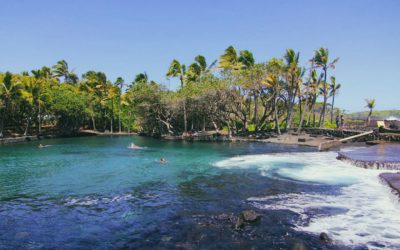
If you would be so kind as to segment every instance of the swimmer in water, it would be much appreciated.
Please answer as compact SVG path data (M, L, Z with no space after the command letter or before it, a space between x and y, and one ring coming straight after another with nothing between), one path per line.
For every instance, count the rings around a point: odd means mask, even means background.
M133 143L132 142L128 148L133 149L140 149L143 147L138 146Z
M166 162L168 161L164 158L160 158L160 161L158 161L162 164L168 163Z
M46 147L42 144L38 144L37 148L38 147L39 148L43 148Z

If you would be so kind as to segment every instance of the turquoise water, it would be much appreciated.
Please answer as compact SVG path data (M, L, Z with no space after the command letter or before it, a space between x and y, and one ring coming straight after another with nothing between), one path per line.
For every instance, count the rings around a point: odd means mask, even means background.
M396 225L400 220L397 215L396 205L391 202L390 192L379 200L373 197L374 192L388 192L376 179L378 172L365 172L336 161L331 153L314 153L312 148L258 143L200 143L163 141L142 137L115 136L111 137L93 137L45 140L40 142L51 146L44 148L36 148L37 142L0 146L0 249L29 248L38 249L61 248L129 248L150 249L154 248L231 249L256 248L282 249L290 248L300 242L308 247L331 249L355 248L364 249L368 246L383 248L395 246L396 240L400 238ZM215 219L220 214L236 214L247 209L253 209L262 215L261 221L255 225L250 225L236 231L232 222ZM333 245L322 246L317 235L322 231L327 231L335 240ZM361 232L364 225L383 222L388 224L388 233L378 228L367 232ZM362 213L374 218L375 213L385 214L372 220L359 219L354 212L360 204L365 207ZM348 225L334 228L328 224L337 224L337 220L349 221ZM127 148L132 141L143 148L135 150ZM168 162L164 164L159 163L159 158L166 158ZM365 182L372 190L364 190ZM376 203L386 204L384 210ZM364 194L359 201L353 198ZM388 218L392 220L393 224L387 222Z

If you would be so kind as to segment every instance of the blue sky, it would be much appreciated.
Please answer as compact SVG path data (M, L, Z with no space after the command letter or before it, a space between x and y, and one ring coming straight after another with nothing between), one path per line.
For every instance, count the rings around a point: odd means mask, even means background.
M397 75L400 69L400 1L394 0L347 0L329 1L325 0L285 1L235 1L231 0L175 1L150 0L144 1L112 0L60 0L56 1L44 0L2 0L0 16L0 71L8 71L18 72L55 64L59 59L65 59L79 75L91 69L105 72L112 81L119 75L130 82L137 73L146 71L150 78L174 88L175 82L166 80L165 73L171 60L175 58L186 64L191 63L197 54L202 54L211 62L222 54L225 48L232 45L239 50L247 49L253 52L257 62L265 61L273 57L281 57L288 47L301 52L301 59L304 64L312 56L314 50L319 47L328 47L332 58L341 57L337 67L332 73L342 87L336 103L347 111L365 110L364 98L376 98L377 109L400 109L400 81Z

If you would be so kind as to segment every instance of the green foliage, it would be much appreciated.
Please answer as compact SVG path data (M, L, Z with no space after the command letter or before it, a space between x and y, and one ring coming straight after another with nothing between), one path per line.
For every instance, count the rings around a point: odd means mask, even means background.
M249 124L247 127L247 131L250 132L255 132L256 130L256 125L254 124Z
M89 99L81 92L75 86L67 85L60 85L52 89L50 98L51 102L50 106L53 111L56 118L58 118L58 126L63 134L67 134L76 133L83 124L87 116L90 115L86 111L86 107L89 103Z
M81 128L103 131L134 131L160 135L168 133L178 135L191 129L195 130L229 128L235 133L246 130L253 132L273 129L280 134L280 128L287 130L291 126L299 126L301 119L304 126L319 126L320 120L329 119L325 111L334 114L334 99L340 87L334 76L327 77L327 68L334 68L337 59L330 61L328 50L323 48L316 50L308 75L299 62L300 53L288 48L282 58L273 58L267 61L256 62L252 53L247 50L237 50L230 45L217 60L208 65L205 56L199 55L186 65L174 58L166 71L166 77L179 79L180 87L175 91L168 90L162 85L150 80L146 73L137 74L131 84L126 85L125 80L119 77L114 81L110 81L105 73L91 70L83 74L80 80L65 60L60 60L52 67L44 67L20 74L0 73L0 137L5 127L11 127L19 133L23 129L26 135L32 133L34 128L37 133L41 133L42 125L58 128L59 132L63 134L75 133ZM325 123L326 127L332 127L331 123ZM327 102L330 97L333 102Z

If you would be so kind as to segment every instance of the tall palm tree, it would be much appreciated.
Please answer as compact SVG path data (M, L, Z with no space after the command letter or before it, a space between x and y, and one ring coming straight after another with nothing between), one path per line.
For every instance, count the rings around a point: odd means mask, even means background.
M253 55L250 51L247 50L239 51L239 54L233 46L229 46L225 51L220 57L218 67L222 69L224 74L225 74L229 77L229 81L232 81L233 77L241 73L245 70L250 70L254 66L255 62ZM255 99L255 103L257 103L255 106L255 123L257 123L258 103L257 96L258 98L257 92L258 93L256 88L252 88L252 90L244 97L248 107L248 111L247 112L250 118L251 104L250 106L251 98L251 93ZM242 88L239 84L238 88L241 93ZM250 79L252 79L251 71L250 73ZM246 124L244 124L244 129L246 128ZM255 85L252 82L251 85Z
M306 114L308 110L310 98L309 98L312 88L312 83L315 70L314 67L314 62L315 61L311 60L311 66L309 70L310 73L308 79L307 83L305 83L305 87L306 87L304 95L305 100L304 109L301 113L300 118L300 120L298 128L297 133L300 133L301 132L305 117ZM301 101L299 98L299 106L301 106Z
M118 77L115 82L114 84L118 89L118 96L117 94L118 100L118 123L119 133L121 133L122 126L121 125L121 98L122 90L124 83L124 79L122 77Z
M236 71L242 69L244 65L243 64L240 60L236 50L233 46L230 46L226 49L224 54L220 56L219 63L218 67L222 69L227 72Z
M171 63L169 68L166 74L167 77L178 77L180 81L181 86L181 90L183 88L185 83L186 67L185 65L180 63L178 60L174 59ZM187 117L186 104L186 100L184 97L183 103L183 107L184 125L184 131L186 134L187 130Z
M293 110L296 98L300 91L299 82L304 72L299 66L299 58L300 54L298 51L297 53L292 49L287 49L284 57L286 64L286 79L287 83L286 85L287 99L288 97L287 104L287 114L285 126L285 130L290 127L293 119Z
M34 96L33 96L36 106L37 104L37 132L39 136L41 133L41 86L43 83L45 72L40 69L36 70L32 70L31 72L34 78L34 80L32 84L34 85L32 90L35 92L33 92Z
M367 123L366 125L368 126L370 122L371 117L373 109L375 108L375 99L365 99L366 103L366 106L365 107L369 109L369 113L367 119Z
M25 79L23 88L21 92L22 99L28 104L27 119L26 127L24 133L25 137L28 134L30 125L30 121L32 117L32 115L36 113L37 115L36 125L39 129L39 116L40 114L38 106L40 105L39 98L40 100L40 84L37 84L37 80L33 77L26 77Z
M10 72L6 72L4 75L3 80L0 84L0 137L3 137L4 123L6 116L7 112L8 112L11 105L11 102L17 98L20 94L21 86L20 82L13 80L13 76Z
M272 89L273 99L273 100L274 120L275 124L276 133L280 135L281 133L280 129L278 111L278 107L277 102L278 104L278 98L280 93L281 87L281 83L278 75L271 74L271 75L267 77L266 81L266 85Z
M77 75L72 71L69 70L69 68L68 63L64 60L59 60L56 65L53 66L53 72L56 77L64 77L64 81L69 84L77 84L79 80Z
M140 82L145 82L145 83L149 81L149 80L148 76L146 72L138 74L135 77L134 81L135 83Z
M333 117L334 107L335 97L338 93L338 91L341 87L341 84L337 84L336 82L336 79L333 75L331 78L331 82L329 86L329 90L330 96L332 96L331 108L330 121L332 124L333 122Z
M313 57L313 59L317 68L318 67L322 68L324 75L324 79L322 89L323 89L323 93L325 93L324 97L322 110L320 119L320 123L319 126L322 127L324 126L325 120L326 109L328 96L327 95L327 87L328 89L327 82L327 77L328 69L331 68L335 68L335 65L339 59L339 58L334 59L333 61L329 61L329 50L326 48L320 48L315 51L314 59Z

